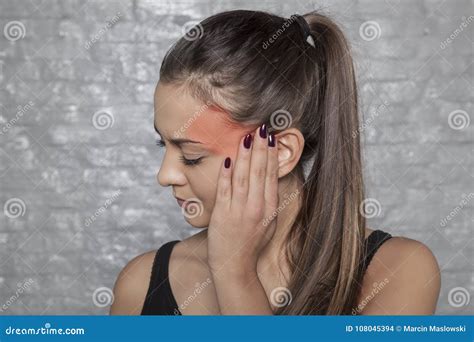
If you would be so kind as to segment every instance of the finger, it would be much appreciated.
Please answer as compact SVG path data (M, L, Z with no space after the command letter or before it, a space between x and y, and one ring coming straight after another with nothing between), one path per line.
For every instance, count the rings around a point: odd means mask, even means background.
M215 207L219 206L221 208L229 208L231 200L232 194L231 178L232 176L232 162L230 157L227 157L222 164L220 169L218 181L217 186L217 192L216 196Z
M278 205L279 198L278 195L278 174L279 170L278 159L278 153L277 138L273 133L268 135L268 145L269 143L268 154L267 169L265 183L265 195L264 195L266 207L265 210L265 218L272 221L275 217Z
M253 140L251 133L241 138L237 155L237 159L235 161L232 176L232 193L231 206L236 205L241 205L246 202L247 198L248 188L249 184L248 181L248 177L251 153L252 150Z
M263 215L264 203L264 195L267 164L267 151L268 149L267 128L265 124L256 129L254 143L252 150L249 175L249 182L248 201L247 201L249 209L257 211L262 209L261 215Z

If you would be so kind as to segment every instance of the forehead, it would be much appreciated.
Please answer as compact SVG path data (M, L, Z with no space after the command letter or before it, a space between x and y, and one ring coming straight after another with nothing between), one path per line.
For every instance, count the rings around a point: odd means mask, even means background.
M160 131L164 130L173 129L173 127L184 123L203 108L204 104L198 101L184 91L184 89L171 85L160 83L159 82L155 90L154 99L155 125L160 128Z
M176 135L188 137L198 137L205 140L217 139L220 131L223 135L227 130L238 130L247 129L245 125L232 121L231 116L226 112L220 108L209 103L204 103L196 99L182 89L173 85L163 84L159 83L155 91L155 125L162 134L169 136Z
M163 136L168 139L179 138L184 138L201 142L205 148L215 153L230 155L232 153L236 151L239 141L241 137L255 128L254 125L244 125L231 120L231 116L226 112L219 108L197 100L181 89L171 85L158 84L155 93L155 125Z

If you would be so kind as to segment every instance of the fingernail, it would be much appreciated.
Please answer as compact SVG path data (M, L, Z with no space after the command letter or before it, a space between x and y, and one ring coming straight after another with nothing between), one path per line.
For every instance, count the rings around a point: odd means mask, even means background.
M243 143L245 148L249 149L251 145L252 139L252 138L251 134L247 134L244 139L244 142Z
M268 141L268 146L273 147L275 147L275 137L273 132L269 134Z
M260 130L259 133L261 138L267 138L267 128L265 123L260 126Z
M229 168L231 163L231 158L229 157L228 156L225 160L224 166L226 167L224 168Z

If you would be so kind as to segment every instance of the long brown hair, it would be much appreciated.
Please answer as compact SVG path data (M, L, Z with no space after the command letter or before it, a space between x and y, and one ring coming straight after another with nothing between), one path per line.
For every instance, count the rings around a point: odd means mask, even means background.
M309 25L315 46L306 41L301 28L294 20L259 11L236 10L216 14L202 21L171 47L164 58L160 71L160 82L181 85L194 96L204 102L210 101L228 112L234 121L249 124L269 123L270 131L285 129L275 126L273 113L288 113L289 124L299 129L306 140L301 157L291 176L302 184L302 203L287 237L285 254L290 267L291 277L288 284L292 299L289 304L276 310L275 314L294 315L319 314L337 315L350 314L356 303L363 274L363 246L366 221L359 209L364 197L360 150L357 93L353 64L349 46L342 32L332 19L315 11L303 15Z

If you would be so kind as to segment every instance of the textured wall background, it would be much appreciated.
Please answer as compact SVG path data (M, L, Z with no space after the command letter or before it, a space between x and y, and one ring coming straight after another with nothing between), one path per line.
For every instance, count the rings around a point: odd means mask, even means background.
M96 1L50 0L46 1L0 0L0 174L0 313L5 314L107 314L107 295L122 267L133 257L172 239L182 239L197 232L187 226L168 189L160 188L155 179L162 156L154 144L152 99L161 60L170 44L182 35L184 25L224 10L241 8L266 10L286 16L321 8L341 24L352 43L358 72L363 120L360 127L364 137L368 196L374 208L370 226L422 241L433 250L442 269L442 287L437 314L472 314L473 272L473 124L469 122L473 111L473 10L471 1L408 0L392 1L243 1L214 2L206 0L180 1Z

